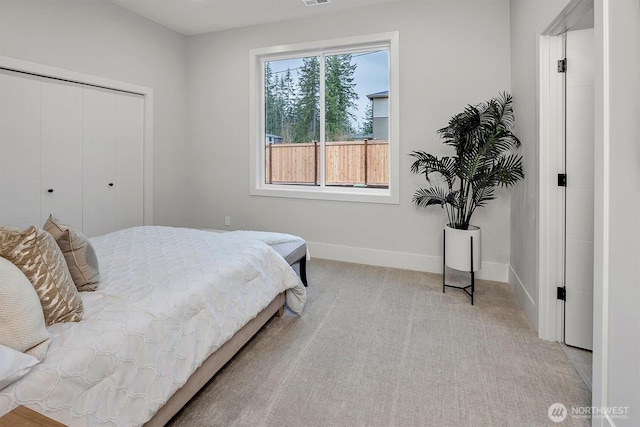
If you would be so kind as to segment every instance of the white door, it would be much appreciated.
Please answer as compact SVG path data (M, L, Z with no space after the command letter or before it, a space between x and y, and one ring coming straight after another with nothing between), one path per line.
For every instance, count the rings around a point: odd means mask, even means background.
M84 87L83 92L83 203L83 231L88 237L92 237L109 233L115 230L115 179L116 175L115 164L116 118L116 96L112 91Z
M41 209L40 227L51 214L64 223L81 230L83 229L82 210L83 149L82 144L82 87L77 84L58 81L49 79L42 82L41 95Z
M27 227L40 222L40 92L41 82L36 78L0 69L0 225L19 227Z
M593 341L593 297L594 221L594 59L593 55L594 39L594 29L568 31L566 37L566 56L567 60L566 83L566 150L565 154L567 183L566 187L565 228L565 285L566 291L564 332L565 344L591 350Z
M144 221L143 212L143 151L144 129L144 97L140 95L118 93L116 100L116 180L115 184L116 196L116 228L120 229L142 225Z

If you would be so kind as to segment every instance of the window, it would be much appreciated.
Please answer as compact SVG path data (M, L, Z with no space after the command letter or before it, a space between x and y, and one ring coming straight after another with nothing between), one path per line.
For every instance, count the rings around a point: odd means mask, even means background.
M376 35L294 45L251 50L251 194L260 195L387 203L398 203L398 133L397 32Z

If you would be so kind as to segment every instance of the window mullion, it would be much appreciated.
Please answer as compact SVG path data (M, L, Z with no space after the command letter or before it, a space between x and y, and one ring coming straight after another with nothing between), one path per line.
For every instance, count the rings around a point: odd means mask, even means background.
M259 161L259 169L261 177L260 179L263 184L268 184L267 179L266 156L267 156L265 144L266 138L266 96L265 92L266 84L264 77L262 77L259 82L259 94L260 113L258 118L260 126L260 133L259 140L262 141L258 144L259 148L257 156ZM261 76L265 76L265 59L261 57L260 64L260 70Z
M326 186L325 178L326 174L325 159L326 159L325 152L325 143L326 139L325 126L325 116L326 112L325 107L325 54L321 52L320 57L320 77L319 75L320 83L319 97L320 121L320 187L323 188Z

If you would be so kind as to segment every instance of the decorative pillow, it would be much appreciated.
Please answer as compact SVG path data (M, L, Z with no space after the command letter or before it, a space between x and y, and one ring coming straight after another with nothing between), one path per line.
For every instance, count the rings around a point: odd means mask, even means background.
M0 390L2 389L26 375L34 365L38 364L39 362L35 357L20 352L6 346L0 345Z
M4 258L0 257L0 344L31 355L43 362L50 342L50 334L46 328L42 308L37 294L29 280L20 269Z
M25 230L0 227L0 255L13 263L27 276L37 292L44 314L45 322L47 326L57 323L76 321L80 321L83 310L82 303L63 256L53 237L45 231L32 226Z
M81 232L61 223L51 215L44 225L44 230L50 233L55 239L63 254L66 261L72 278L79 292L80 291L95 291L100 280L99 265L95 250L87 237Z

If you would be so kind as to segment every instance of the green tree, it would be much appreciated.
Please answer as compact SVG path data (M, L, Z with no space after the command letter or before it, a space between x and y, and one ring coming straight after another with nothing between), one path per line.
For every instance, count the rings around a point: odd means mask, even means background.
M265 66L265 132L269 134L279 134L281 119L281 108L279 104L278 89L278 78L272 71L270 64L267 62Z
M293 78L290 69L287 70L283 77L279 79L278 90L278 106L280 109L280 136L282 136L285 143L289 143L294 142L294 128L295 118L296 96L296 90Z
M303 63L299 71L298 88L298 95L296 105L294 109L295 119L295 124L293 130L295 142L305 142L318 141L320 137L320 114L319 110L320 70L320 66L319 57L303 58Z
M365 135L373 134L373 100L369 99L363 118L363 123L361 129L361 133Z
M346 139L353 130L352 122L355 121L355 116L351 111L356 107L356 103L358 96L355 90L354 73L358 65L351 62L352 58L352 54L344 54L342 55L334 55L326 57L325 68L325 129L327 141L341 140Z

